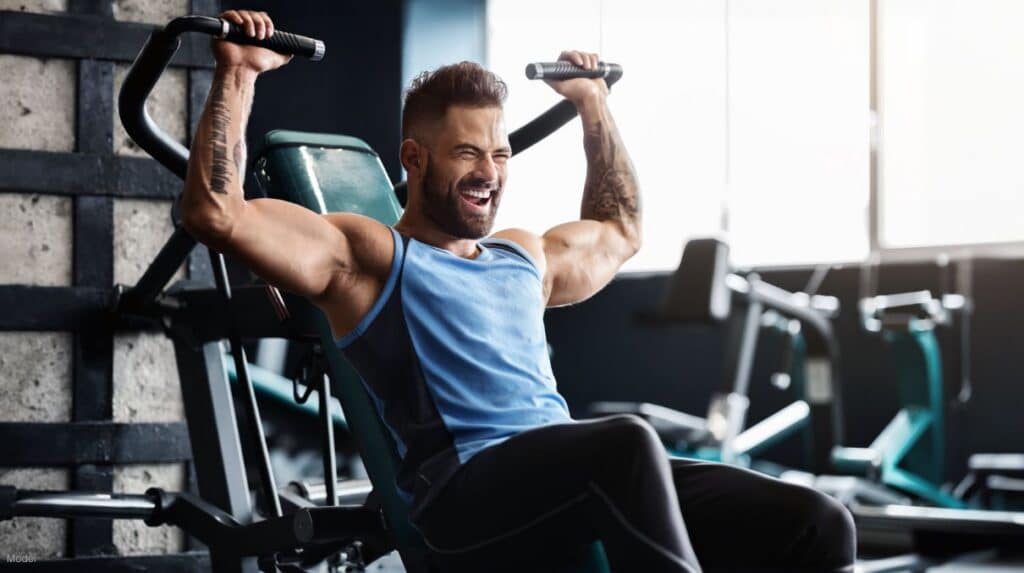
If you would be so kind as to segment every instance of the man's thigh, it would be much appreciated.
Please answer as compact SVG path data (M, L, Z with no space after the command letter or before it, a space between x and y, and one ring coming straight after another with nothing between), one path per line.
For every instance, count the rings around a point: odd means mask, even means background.
M838 536L818 535L813 529L819 524L832 524L836 512L845 512L838 503L819 492L745 469L717 463L673 458L670 462L681 510L695 551L705 568L748 566L780 566L818 559L822 562L843 561L847 559L837 556L845 550L830 542ZM802 547L801 543L815 543L829 547Z
M525 432L480 452L455 474L441 493L422 514L417 525L434 549L453 554L478 549L499 550L505 540L517 543L531 542L560 544L595 538L596 534L587 524L584 507L590 493L589 484L598 465L606 463L605 450L608 446L607 422L597 420L543 427Z

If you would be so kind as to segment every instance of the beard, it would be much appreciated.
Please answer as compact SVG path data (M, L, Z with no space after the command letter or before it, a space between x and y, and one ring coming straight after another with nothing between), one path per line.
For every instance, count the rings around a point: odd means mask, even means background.
M429 159L425 169L422 189L424 214L444 232L460 239L479 239L488 235L492 229L500 197L500 192L493 194L489 201L487 214L470 213L463 211L460 189L482 186L487 183L475 178L467 177L448 185L447 194L445 190L446 184L438 178Z

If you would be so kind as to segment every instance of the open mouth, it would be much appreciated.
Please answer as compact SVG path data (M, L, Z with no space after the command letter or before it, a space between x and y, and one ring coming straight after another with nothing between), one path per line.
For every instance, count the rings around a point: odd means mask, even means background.
M474 209L480 211L486 211L493 199L494 191L475 189L466 189L460 191L460 196L462 201Z

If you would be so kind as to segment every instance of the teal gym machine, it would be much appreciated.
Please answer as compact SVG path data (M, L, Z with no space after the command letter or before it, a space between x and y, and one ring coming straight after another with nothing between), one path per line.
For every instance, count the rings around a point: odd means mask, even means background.
M638 320L645 325L726 325L722 385L712 397L705 417L696 416L657 404L626 402L597 402L589 408L595 416L629 412L647 419L661 436L671 455L736 464L778 476L784 468L755 459L792 435L800 433L804 451L804 469L816 472L827 471L832 444L842 443L837 390L839 351L830 320L840 311L836 297L789 292L762 280L755 272L742 276L730 269L727 244L718 238L703 238L687 241L678 269L672 274L659 307L639 313ZM754 425L746 426L753 364L760 337L778 339L781 359L771 384L793 397L791 402Z
M902 493L917 497L939 507L962 508L967 504L943 488L945 477L945 395L942 356L936 328L951 325L954 313L964 310L968 300L960 294L947 294L936 297L926 290L893 294L864 296L859 303L862 327L868 332L878 334L885 343L892 360L901 408L867 448L837 447L832 452L832 464L839 473L864 476ZM868 268L868 281L873 284Z

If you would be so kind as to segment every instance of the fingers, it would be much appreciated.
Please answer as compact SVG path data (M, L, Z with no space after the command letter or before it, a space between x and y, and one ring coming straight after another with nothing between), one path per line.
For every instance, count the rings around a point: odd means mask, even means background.
M243 26L244 22L239 11L235 10L229 10L220 14L220 18L224 19L236 25Z
M244 31L248 36L260 39L264 39L273 35L274 29L272 21L266 12L260 12L245 10L229 10L222 13L220 17L243 28Z
M570 50L561 52L558 61L567 61L585 69L595 69L599 62L599 56L595 53L578 51L574 50Z
M259 12L265 21L266 27L266 37L271 37L274 32L274 28L273 23L269 16L266 12Z

